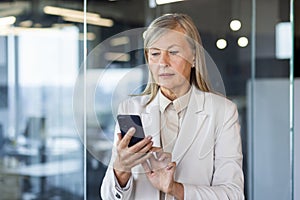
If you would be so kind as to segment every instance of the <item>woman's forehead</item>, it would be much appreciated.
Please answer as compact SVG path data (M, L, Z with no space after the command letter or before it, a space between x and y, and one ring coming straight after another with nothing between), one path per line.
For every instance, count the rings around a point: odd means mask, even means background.
M186 47L187 44L188 46L188 38L186 34L182 32L171 30L166 30L155 39L149 46L149 48L156 48L163 47L167 48L174 47Z

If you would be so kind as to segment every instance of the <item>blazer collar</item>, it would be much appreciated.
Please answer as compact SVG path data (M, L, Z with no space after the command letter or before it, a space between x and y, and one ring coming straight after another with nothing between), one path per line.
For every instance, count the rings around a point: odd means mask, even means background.
M202 112L204 108L205 98L204 92L203 92L192 86L192 90L191 94L190 99L182 126L180 131L178 137L177 141L172 152L174 161L179 162L192 143L195 137L197 136L199 128L201 127L206 117L206 114ZM146 106L145 111L141 115L143 125L144 129L146 135L151 135L153 139L153 146L157 147L161 147L160 132L160 118L159 99L157 94L156 96L150 104Z
M172 153L172 160L176 162L178 164L182 159L184 155L189 148L192 144L197 135L200 134L199 130L203 124L207 116L205 112L203 112L204 110L205 97L205 93L197 89L193 86L191 95L189 103L179 134ZM199 136L202 137L202 135Z
M145 111L141 113L141 117L145 133L145 135L150 135L152 136L153 146L157 147L161 147L160 134L160 113L158 95L156 95L154 99L146 106Z
M198 89L194 86L192 86L192 91L189 104L190 107L193 106L194 111L197 112L203 111L204 107L205 99L205 93L202 91Z
M198 89L193 85L191 87L192 90L191 93L189 105L190 104L192 103L195 111L196 112L202 111L204 107L204 103L205 99L204 92ZM153 100L152 100L148 106L146 106L145 111L146 113L150 113L154 110L152 109L157 109L157 106L159 109L159 95L157 94ZM149 98L149 96L147 96L147 101Z

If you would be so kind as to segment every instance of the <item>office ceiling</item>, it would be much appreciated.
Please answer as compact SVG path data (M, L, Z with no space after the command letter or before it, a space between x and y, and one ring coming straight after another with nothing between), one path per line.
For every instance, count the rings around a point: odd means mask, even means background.
M233 0L226 1L222 0L189 0L182 2L174 3L162 6L158 6L154 9L149 8L148 0L117 0L113 1L109 0L88 0L87 3L89 12L95 12L106 18L111 18L119 23L137 26L142 26L146 24L155 17L167 12L177 12L188 13L194 20L201 30L209 32L221 32L228 31L228 24L232 18L242 18L242 19L246 25L242 31L249 32L250 28L251 20L250 0L247 1ZM50 26L53 21L53 23L62 22L62 20L56 17L44 14L43 9L46 5L56 6L79 10L83 9L83 0L67 0L63 1L55 0L32 0L16 1L0 1L0 17L13 15L18 17L16 23L29 19L36 23L42 24L42 26Z

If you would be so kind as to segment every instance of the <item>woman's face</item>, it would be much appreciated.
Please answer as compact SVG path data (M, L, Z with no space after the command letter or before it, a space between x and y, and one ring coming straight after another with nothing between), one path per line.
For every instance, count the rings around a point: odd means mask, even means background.
M165 95L165 92L174 94L178 97L186 93L190 87L190 82L191 70L193 62L193 52L182 30L178 29L175 31L168 31L155 41L148 49L147 55L149 67L155 81L161 88L161 89Z

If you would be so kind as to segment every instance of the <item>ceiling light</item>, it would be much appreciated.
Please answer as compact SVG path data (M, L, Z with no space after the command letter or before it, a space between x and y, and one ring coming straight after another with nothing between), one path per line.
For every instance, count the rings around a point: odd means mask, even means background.
M183 1L185 0L156 0L156 4L159 5L171 3Z
M110 52L109 52L105 53L105 59L108 61L115 61L126 62L130 61L130 55L127 53Z
M89 18L88 20L87 18L87 23L90 24L95 25L108 27L112 27L114 23L113 20L104 18L97 18L93 19ZM64 20L67 21L82 23L84 23L84 19L83 18L71 17L63 17Z
M62 16L65 21L77 22L82 23L84 22L84 12L82 11L75 10L62 8L50 6L46 6L45 8L44 6L44 11L46 14ZM110 27L114 25L113 20L105 18L101 18L99 14L87 12L86 15L86 20L88 24Z
M23 13L24 11L24 9L20 7L10 7L12 8L7 9L9 8L5 9L1 8L0 11L0 16L11 16L9 15L17 16Z
M95 34L91 32L87 32L86 35L86 37L88 41L92 41L96 39L96 35ZM85 34L81 33L79 35L79 40L84 40L84 35Z
M13 25L16 21L16 17L12 16L8 16L10 17L4 17L0 18L0 26L6 26Z
M240 37L238 40L238 45L241 47L246 47L248 45L248 41L247 37Z
M40 23L35 23L33 26L36 28L42 28L42 24Z
M129 38L127 36L124 36L120 37L114 38L110 40L110 45L113 46L117 46L124 45L129 43Z
M21 22L20 21L19 26L24 27L31 27L33 25L33 21L29 20L26 20Z
M44 9L43 9L46 14L55 15L63 16L68 17L82 17L83 19L84 13L83 11L82 11L70 9L63 8L50 6L45 6ZM96 13L86 12L86 17L88 18L93 17L100 18L100 15Z
M227 41L224 39L218 39L216 43L217 48L221 49L225 49L227 46Z
M232 31L238 31L241 27L241 22L238 20L232 20L230 23L230 27Z

